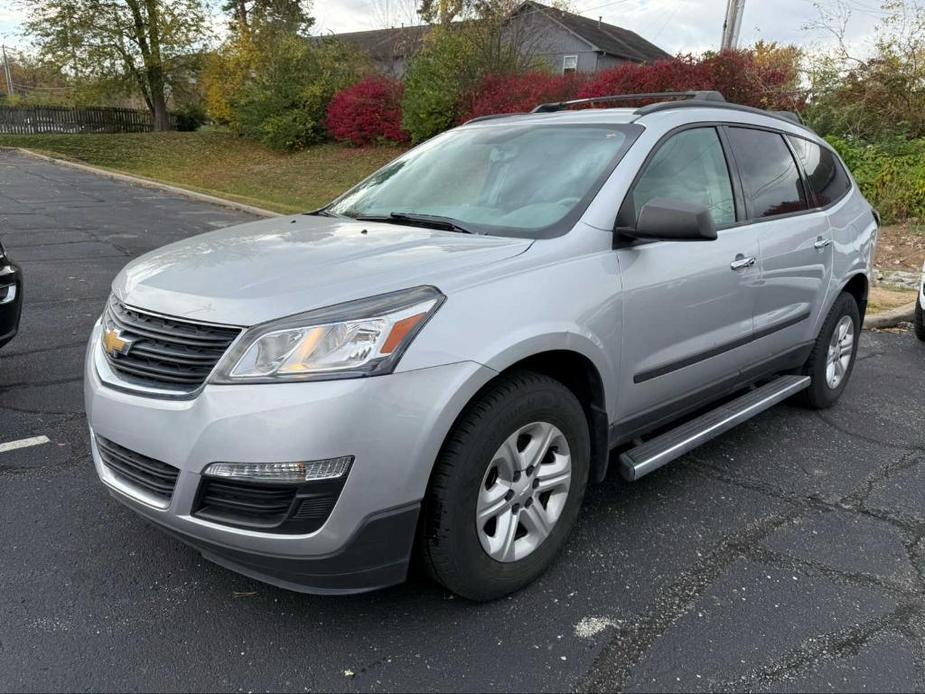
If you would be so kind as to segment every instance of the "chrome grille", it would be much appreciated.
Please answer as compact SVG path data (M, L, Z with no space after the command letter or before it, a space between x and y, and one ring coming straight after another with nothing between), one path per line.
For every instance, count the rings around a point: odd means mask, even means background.
M127 306L112 297L103 320L104 336L107 329L117 329L120 338L131 342L126 353L114 353L103 349L110 367L121 375L140 381L144 385L191 391L202 385L220 359L240 333L242 329L188 321L151 314Z

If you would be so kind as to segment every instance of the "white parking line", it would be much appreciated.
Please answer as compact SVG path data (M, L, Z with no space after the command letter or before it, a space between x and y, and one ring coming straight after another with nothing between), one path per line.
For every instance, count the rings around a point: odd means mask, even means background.
M45 444L50 442L50 439L46 436L43 435L5 443L0 443L0 453L3 453L23 448Z

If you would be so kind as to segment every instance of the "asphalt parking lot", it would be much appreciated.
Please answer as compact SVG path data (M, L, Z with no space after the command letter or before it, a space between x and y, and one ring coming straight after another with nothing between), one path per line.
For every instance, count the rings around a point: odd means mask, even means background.
M864 333L856 371L840 405L821 414L782 405L632 486L614 474L590 491L576 534L553 570L526 591L493 604L475 605L453 598L421 578L387 591L342 599L289 593L228 572L144 523L107 494L93 474L82 402L82 363L86 338L107 297L110 280L130 258L176 239L249 219L239 213L2 151L0 155L0 237L23 267L27 284L21 334L0 353L0 444L44 434L48 443L0 454L0 690L218 691L223 690L521 691L602 690L904 691L925 689L925 350L909 333Z

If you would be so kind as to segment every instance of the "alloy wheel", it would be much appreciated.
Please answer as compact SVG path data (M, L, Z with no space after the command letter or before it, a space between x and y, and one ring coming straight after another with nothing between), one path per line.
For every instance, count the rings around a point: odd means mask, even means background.
M842 317L836 326L829 345L826 364L826 383L830 389L837 389L845 378L852 359L854 346L854 324L851 317L846 315Z

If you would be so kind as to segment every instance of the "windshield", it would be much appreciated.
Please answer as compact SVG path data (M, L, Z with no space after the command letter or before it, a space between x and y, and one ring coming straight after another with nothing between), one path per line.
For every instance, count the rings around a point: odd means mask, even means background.
M535 125L473 127L450 131L408 152L335 201L326 212L351 217L374 217L401 222L401 215L419 215L455 221L459 229L479 233L536 237L555 235L557 227L576 221L641 130L637 125Z

